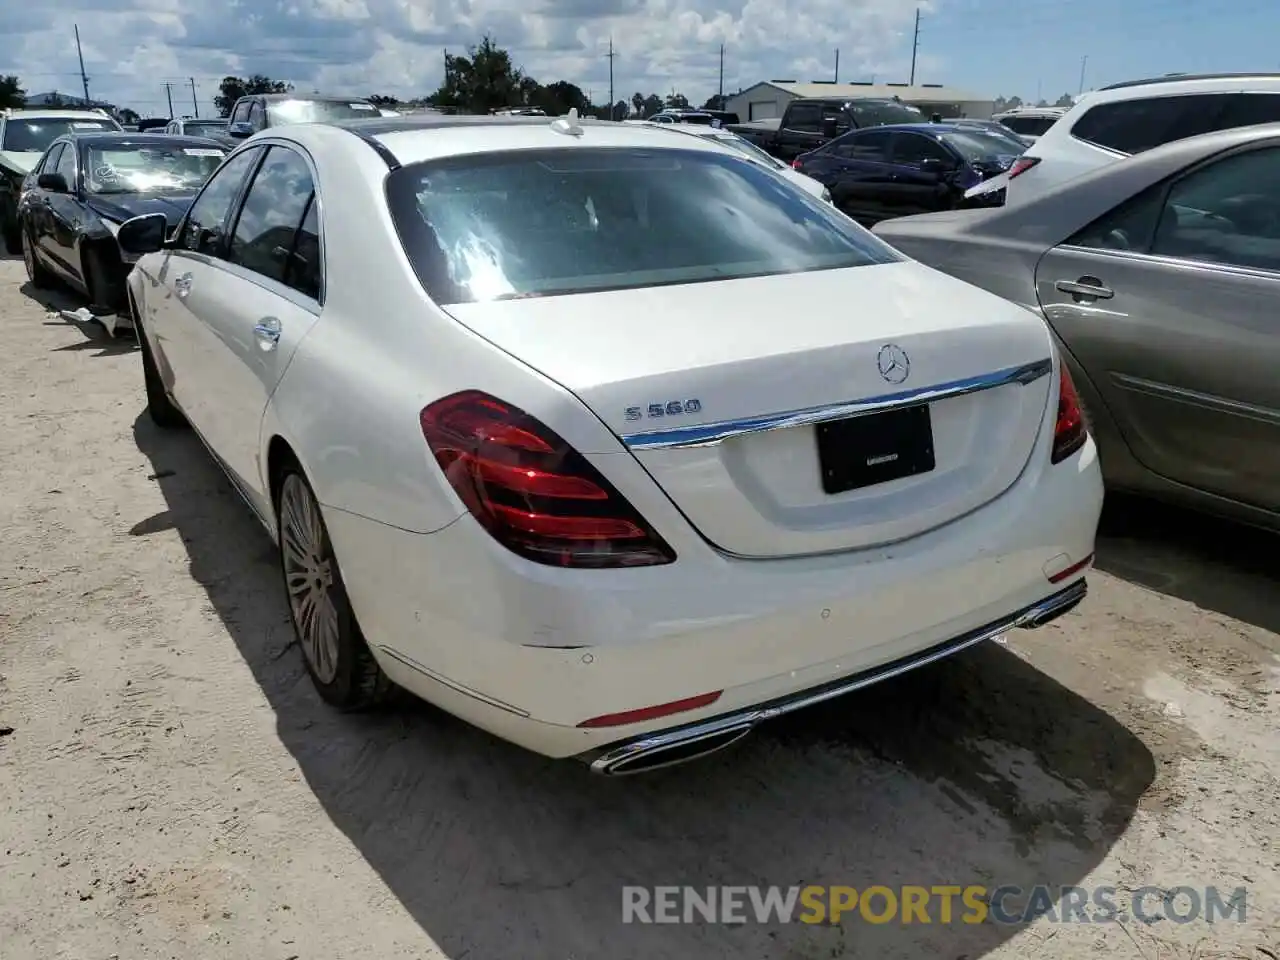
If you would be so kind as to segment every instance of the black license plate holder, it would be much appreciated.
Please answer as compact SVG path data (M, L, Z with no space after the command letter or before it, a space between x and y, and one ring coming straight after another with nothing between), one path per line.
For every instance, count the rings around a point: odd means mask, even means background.
M929 472L936 467L930 409L927 403L913 406L822 423L815 426L820 470L824 492L832 495Z

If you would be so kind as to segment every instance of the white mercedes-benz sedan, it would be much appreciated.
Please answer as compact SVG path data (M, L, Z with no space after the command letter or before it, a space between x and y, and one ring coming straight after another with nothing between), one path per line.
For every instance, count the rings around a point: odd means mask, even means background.
M906 258L817 198L714 143L569 118L415 116L272 128L243 142L216 171L171 235L154 214L126 222L117 242L140 258L128 281L151 416L160 427L193 426L280 547L281 574L305 663L322 698L341 709L367 707L396 684L503 738L551 757L579 757L601 774L631 773L689 759L734 742L763 720L878 682L1018 627L1039 627L1082 599L1103 495L1097 459L1071 382L1044 322L1034 314Z

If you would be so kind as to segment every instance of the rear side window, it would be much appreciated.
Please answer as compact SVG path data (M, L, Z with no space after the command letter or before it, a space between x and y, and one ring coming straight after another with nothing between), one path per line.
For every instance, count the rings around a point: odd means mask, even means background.
M1232 129L1238 127L1280 122L1280 94L1260 93L1242 93L1231 95L1219 119L1219 128L1224 129Z
M447 304L637 288L843 268L899 261L901 257L879 239L770 171L718 151L570 148L460 157L409 165L387 177L388 203L401 240L420 280L436 303Z
M1200 94L1139 99L1100 104L1087 111L1073 126L1070 134L1079 140L1122 153L1135 154L1174 141L1220 129L1219 118L1230 97L1225 94Z
M785 123L786 129L804 132L821 133L822 109L819 104L794 104L788 110Z

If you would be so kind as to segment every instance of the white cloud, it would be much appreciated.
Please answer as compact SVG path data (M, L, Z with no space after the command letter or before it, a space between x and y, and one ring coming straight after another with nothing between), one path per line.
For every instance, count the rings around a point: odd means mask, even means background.
M540 81L571 80L603 103L608 97L608 43L614 39L614 96L679 90L698 103L716 91L719 83L719 49L725 46L724 83L727 93L764 79L823 79L831 77L838 48L841 79L906 79L916 0L221 0L47 0L0 11L0 35L7 37L0 55L0 74L16 73L28 92L81 92L72 23L79 25L91 95L155 116L169 113L164 82L171 81L175 115L192 112L189 78L195 78L201 113L208 113L221 76L259 73L293 82L298 89L411 97L433 92L441 81L444 49L460 53L486 33L511 53L515 62ZM935 75L940 63L921 60Z

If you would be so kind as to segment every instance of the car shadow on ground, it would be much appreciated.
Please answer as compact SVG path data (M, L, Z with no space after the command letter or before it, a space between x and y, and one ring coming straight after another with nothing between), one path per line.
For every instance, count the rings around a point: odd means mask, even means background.
M1108 493L1098 537L1097 568L1133 583L1280 634L1280 566L1275 559L1280 547L1280 535L1136 496Z
M1018 925L941 923L936 902L928 925L874 924L847 916L841 924L623 925L624 885L970 885L1073 885L1093 870L1125 828L1155 773L1153 757L1134 735L1101 710L994 643L824 708L785 719L724 753L687 766L614 781L594 777L578 764L532 756L413 700L367 715L340 715L325 707L311 689L292 638L273 547L191 432L160 432L143 413L134 432L166 500L166 512L137 521L135 535L174 528L185 542L191 567L276 714L277 732L324 809L435 944L451 957L588 958L838 957L978 957L1017 933Z

